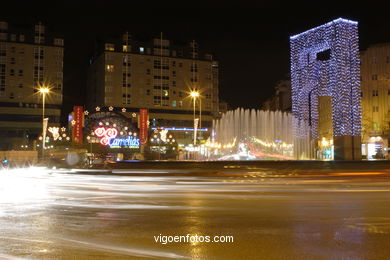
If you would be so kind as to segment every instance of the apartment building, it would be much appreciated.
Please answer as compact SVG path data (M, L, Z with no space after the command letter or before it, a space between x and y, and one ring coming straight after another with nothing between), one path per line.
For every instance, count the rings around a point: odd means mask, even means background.
M382 43L380 44L370 45L366 50L361 53L361 73L362 105L362 132L363 154L369 159L375 159L386 158L388 155L388 151L390 132L390 43Z
M134 41L127 32L120 40L107 41L103 45L99 46L96 54L91 60L88 75L88 107L92 109L97 106L102 107L126 108L127 113L138 112L140 108L147 108L149 112L150 127L183 129L182 133L177 132L179 140L192 140L188 136L193 134L190 130L194 125L194 98L190 96L191 91L199 91L199 96L195 98L195 117L201 119L198 127L210 129L212 123L212 119L218 116L219 107L218 94L218 61L209 53L200 50L197 42L191 41L185 46L175 45L169 40L161 36L146 42Z
M42 132L42 95L39 91L39 87L47 87L51 91L46 95L45 106L45 117L49 117L49 125L59 124L62 100L63 78L63 58L64 42L63 38L48 33L46 27L41 24L37 24L28 29L23 29L14 27L3 21L0 21L0 136L1 140L0 145L0 150L21 149L19 148L28 149L36 148L34 142Z

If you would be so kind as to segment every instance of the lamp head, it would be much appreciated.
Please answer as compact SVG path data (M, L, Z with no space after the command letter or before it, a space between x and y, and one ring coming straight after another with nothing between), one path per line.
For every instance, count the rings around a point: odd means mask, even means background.
M40 89L39 87L39 92L43 94L49 93L49 88L45 87L41 87Z

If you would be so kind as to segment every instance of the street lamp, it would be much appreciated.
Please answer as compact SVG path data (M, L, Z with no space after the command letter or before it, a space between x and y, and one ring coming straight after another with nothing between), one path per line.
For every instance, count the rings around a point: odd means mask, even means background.
M193 98L193 108L194 124L194 145L196 145L196 131L195 127L196 123L196 98L200 96L199 92L197 91L191 91L190 94L191 98Z
M40 87L38 92L42 94L42 138L42 158L44 157L44 153L46 137L45 128L45 96L50 92L49 88L45 87Z

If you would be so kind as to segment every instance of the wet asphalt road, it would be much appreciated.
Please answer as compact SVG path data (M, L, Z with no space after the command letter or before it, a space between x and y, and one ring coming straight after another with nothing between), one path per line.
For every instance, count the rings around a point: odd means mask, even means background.
M114 165L112 170L50 170L39 168L0 171L0 259L228 259L390 259L390 162L356 163L331 163L317 162L295 163L286 162L248 163L160 163L142 164L126 163ZM188 235L233 236L233 243L156 243L154 237L168 235Z

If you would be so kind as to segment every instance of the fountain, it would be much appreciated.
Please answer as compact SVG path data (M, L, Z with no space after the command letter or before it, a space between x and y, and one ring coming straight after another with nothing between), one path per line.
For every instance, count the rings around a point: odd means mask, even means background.
M313 158L313 147L310 138L310 128L302 122L297 122L291 113L279 111L269 111L237 108L222 115L222 118L213 121L213 128L210 140L205 145L213 150L210 154L210 158L224 160L280 160L303 159L309 159ZM294 133L294 124L300 124L300 131L299 135Z

